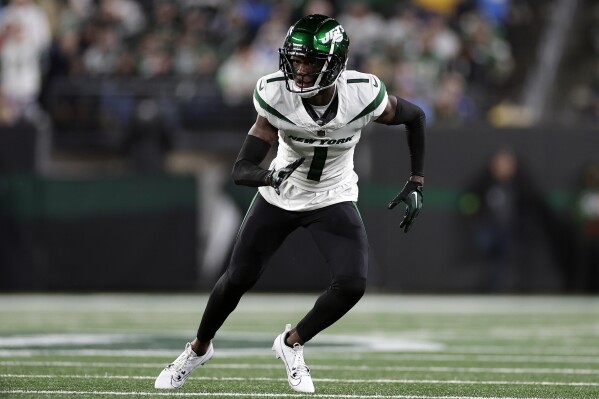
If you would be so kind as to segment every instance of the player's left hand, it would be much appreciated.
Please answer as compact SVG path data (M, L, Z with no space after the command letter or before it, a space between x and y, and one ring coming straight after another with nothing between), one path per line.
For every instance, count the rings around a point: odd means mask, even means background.
M282 168L277 170L273 170L269 173L268 178L269 185L273 187L278 195L280 195L280 187L283 182L288 179L291 174L306 160L302 157Z
M422 183L409 180L405 185L402 190L388 205L388 209L392 209L401 202L406 203L406 210L404 218L400 224L400 228L404 228L404 232L407 233L411 227L412 223L419 213L423 203Z

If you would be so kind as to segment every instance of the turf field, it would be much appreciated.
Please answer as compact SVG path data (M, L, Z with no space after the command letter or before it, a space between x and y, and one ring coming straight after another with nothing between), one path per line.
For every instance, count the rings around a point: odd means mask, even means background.
M305 357L314 378L317 393L307 396L326 398L599 398L599 297L574 297L398 296L367 294L353 311L306 346ZM154 379L163 367L181 353L186 341L193 337L206 297L201 295L12 295L0 295L0 398L161 398L165 396L195 398L273 398L304 397L288 389L283 367L270 350L273 340L287 322L294 323L311 305L316 295L247 295L215 339L216 356L207 365L195 371L183 388L177 391L156 391L153 387Z

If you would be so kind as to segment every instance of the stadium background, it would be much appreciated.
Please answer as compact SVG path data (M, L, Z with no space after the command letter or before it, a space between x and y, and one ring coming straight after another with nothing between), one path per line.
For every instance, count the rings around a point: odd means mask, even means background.
M583 173L598 162L599 69L599 6L590 0L519 0L309 1L105 0L43 1L14 0L2 2L0 32L1 79L0 118L0 286L3 290L82 291L208 290L224 267L230 246L254 189L232 186L228 172L255 115L250 97L256 78L278 68L277 50L290 24L303 15L319 11L339 18L351 39L349 67L378 74L390 91L421 105L429 121L425 207L412 231L405 236L398 226L402 214L385 210L387 203L403 185L408 167L403 129L371 125L355 153L361 192L359 204L371 242L370 290L393 292L596 292L599 283L597 186L584 186ZM472 220L486 198L473 196L468 189L496 150L503 148L513 150L542 201L525 210L527 216L543 210L539 217L515 218L516 230L526 232L514 237L507 260L483 256ZM321 290L327 283L327 270L309 240L299 230L275 256L257 290ZM502 268L500 281L494 280L497 267ZM289 278L289 270L302 270Z

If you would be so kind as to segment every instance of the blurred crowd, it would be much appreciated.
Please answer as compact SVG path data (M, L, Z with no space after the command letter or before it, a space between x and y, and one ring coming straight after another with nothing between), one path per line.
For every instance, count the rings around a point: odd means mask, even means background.
M0 124L10 123L41 101L44 108L60 121L64 107L56 107L56 97L48 98L54 84L64 78L78 78L82 81L95 82L107 77L111 79L126 78L146 80L179 79L194 83L178 90L176 95L195 99L180 107L179 112L192 114L207 103L233 107L248 103L257 78L278 68L278 49L290 25L304 15L315 13L332 15L344 25L351 39L349 67L381 76L390 91L416 103L425 110L429 125L460 126L467 122L488 122L495 126L518 125L516 119L527 119L517 111L528 69L533 62L542 28L533 14L547 14L537 9L550 5L554 1L510 0L224 0L2 0L0 6ZM590 0L582 0L584 25L577 28L581 35L574 39L585 59L570 56L572 63L563 68L576 68L575 78L558 80L571 82L570 87L556 86L566 94L554 105L561 121L595 123L599 118L599 44L598 35L599 6ZM134 106L113 107L106 110L123 121L132 115ZM74 86L68 90L84 92L88 89ZM191 117L195 124L203 117L199 114ZM106 96L106 92L95 91L98 96ZM191 87L201 81L201 89ZM83 114L77 109L70 114Z
M0 119L9 118L39 96L52 81L61 77L130 77L146 78L181 77L214 82L224 104L233 106L249 101L257 78L278 68L278 49L290 25L305 14L320 13L335 16L346 29L351 39L349 68L377 74L386 82L389 90L420 105L427 114L429 123L453 124L484 117L488 108L498 101L496 95L514 73L515 64L510 43L506 38L506 28L525 13L528 2L520 0L404 0L400 1L334 0L281 1L261 0L9 0L0 10L0 49L2 68Z

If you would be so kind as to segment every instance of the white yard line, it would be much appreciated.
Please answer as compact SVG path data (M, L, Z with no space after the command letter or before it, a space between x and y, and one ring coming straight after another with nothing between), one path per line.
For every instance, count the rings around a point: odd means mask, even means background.
M599 386L599 382L566 382L544 381L502 381L452 380L426 380L404 379L343 379L321 378L314 378L314 381L322 382L368 384L368 383L385 384L431 384L442 385L446 384L453 385L519 385L542 386ZM0 378L31 379L94 379L107 380L112 379L135 380L155 380L155 376L102 375L40 375L18 374L0 374ZM285 381L285 378L247 377L189 377L188 380L217 381Z
M548 355L559 356L584 355L589 356L599 356L599 348L594 348L587 345L584 346L576 345L569 346L565 344L559 347L551 346L547 348L542 346L532 347L530 345L526 347L518 345L471 345L453 344L447 346L443 352L450 353L473 354L484 354L523 355L537 355L544 356Z
M276 398L289 398L291 394L261 393L212 392L201 393L183 392L145 392L141 391L135 392L103 391L72 391L62 390L58 391L46 390L0 390L0 394L49 395L76 395L89 396L93 395L102 396L168 396L172 397L176 396L185 397L253 397ZM353 399L548 399L550 398L522 398L500 397L451 396L432 396L410 395L355 395L333 394L310 394L309 397L314 398ZM551 398L550 399L568 399L567 398Z
M454 373L458 372L471 373L530 374L553 374L576 375L599 375L599 369L569 368L523 368L491 367L487 368L479 367L421 367L399 366L347 366L319 364L312 367L315 370L336 370L370 372L378 371L399 372L406 372L410 371L421 372ZM40 366L63 367L128 368L156 368L160 369L164 367L165 363L122 363L100 362L77 362L55 361L0 361L0 366L38 367ZM276 364L250 364L246 363L238 364L215 364L213 363L206 367L218 369L276 369L281 368Z
M538 355L479 355L473 354L469 355L461 354L429 354L425 353L419 354L400 354L381 354L376 356L376 360L399 361L416 361L439 362L461 361L474 362L490 362L494 363L503 362L526 363L572 363L576 364L585 363L599 363L599 356L595 357L591 356L551 355L544 356ZM351 355L347 357L351 358Z

